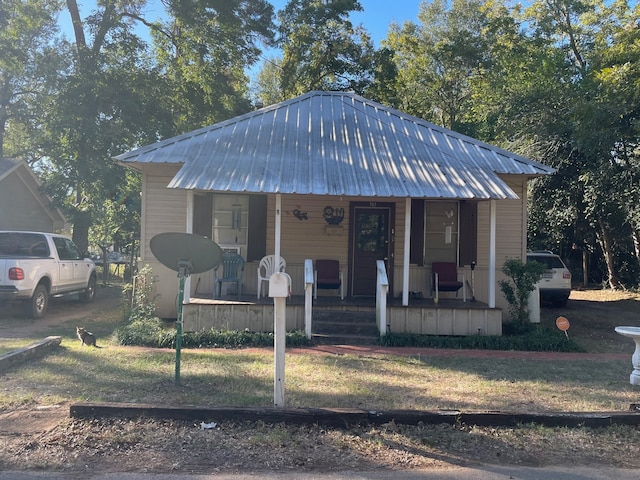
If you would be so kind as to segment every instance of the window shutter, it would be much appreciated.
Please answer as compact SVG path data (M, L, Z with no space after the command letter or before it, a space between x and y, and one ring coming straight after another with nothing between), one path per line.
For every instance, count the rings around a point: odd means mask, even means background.
M460 201L460 232L459 255L459 260L460 266L469 265L474 261L477 261L477 202Z
M194 195L194 212L193 233L204 236L208 238L212 238L212 226L213 204L213 196L210 192L206 194L198 194Z
M410 263L419 265L420 266L424 265L424 229L425 227L424 220L425 203L423 199L412 199L411 203L410 252Z

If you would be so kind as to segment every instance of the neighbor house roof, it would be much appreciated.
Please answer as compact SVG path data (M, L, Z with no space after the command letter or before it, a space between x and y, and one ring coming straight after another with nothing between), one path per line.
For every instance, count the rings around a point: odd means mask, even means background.
M24 225L29 225L28 229L42 228L40 213L51 221L48 230L56 230L64 227L66 219L59 209L53 206L50 198L41 192L41 182L26 161L13 158L0 158L0 197L4 197L0 200L0 216L4 221L4 228L16 228L12 225L7 226L6 223L12 223L16 217L20 217L20 228L25 229ZM11 211L3 211L3 202ZM7 203L12 200L11 204Z
M301 96L222 122L119 155L115 158L124 165L179 163L183 165L168 186L174 188L237 192L392 197L505 199L518 197L499 175L512 174L535 176L553 173L553 169L518 155L406 114L351 93L313 91Z

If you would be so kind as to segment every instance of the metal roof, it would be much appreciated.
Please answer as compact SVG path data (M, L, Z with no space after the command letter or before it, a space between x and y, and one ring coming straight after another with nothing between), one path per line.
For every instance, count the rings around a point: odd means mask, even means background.
M313 91L301 96L207 127L156 143L115 157L122 164L132 166L144 163L179 163L183 165L168 186L174 188L236 192L427 198L500 199L519 198L498 174L515 174L535 176L553 173L553 169L518 155L403 113L351 93Z

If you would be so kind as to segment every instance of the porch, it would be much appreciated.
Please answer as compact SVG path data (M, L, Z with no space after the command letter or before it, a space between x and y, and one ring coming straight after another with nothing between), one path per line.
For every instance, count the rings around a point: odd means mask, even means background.
M385 309L386 331L390 333L404 333L428 335L502 335L502 311L479 301L464 301L460 298L440 296L438 303L432 298L422 298L410 297L408 306L402 305L402 298L388 298ZM376 297L345 297L343 301L337 296L320 296L312 301L310 326L305 324L306 301L304 295L294 295L286 299L286 329L309 331L311 335L332 336L326 330L327 324L320 328L321 319L329 318L336 328L334 336L343 339L362 336L363 323L368 323L379 336L376 309ZM230 330L273 331L274 319L274 298L264 297L258 300L255 295L228 295L218 299L202 296L192 297L189 303L183 306L184 331L201 331L213 328Z

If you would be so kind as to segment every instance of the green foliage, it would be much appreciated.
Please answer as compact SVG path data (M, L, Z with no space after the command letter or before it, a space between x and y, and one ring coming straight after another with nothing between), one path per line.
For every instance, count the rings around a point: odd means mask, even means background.
M391 333L380 338L379 344L384 346L399 347L466 349L507 350L528 351L581 352L585 351L577 343L560 332L546 328L534 326L528 333L524 334L496 336L443 336L400 334ZM509 331L509 327L505 325L505 333Z
M367 32L361 27L353 26L349 19L349 13L361 11L362 7L358 0L344 0L332 2L319 2L315 0L289 0L284 9L278 13L279 25L279 42L283 52L280 73L280 87L283 97L288 98L314 90L352 90L362 95L373 79L376 59L372 41Z
M137 322L144 322L148 320L154 320L156 307L154 294L156 277L152 275L152 270L149 265L145 265L132 280L132 283L124 286L123 291L124 296L130 298L130 303L131 307L128 316L128 321L132 323Z
M194 332L184 332L182 340L182 348L232 348L255 347L272 347L274 343L274 337L272 332L255 332L222 330L212 329L208 331ZM157 318L137 319L126 325L119 327L115 333L116 341L122 345L131 345L161 348L175 348L176 336L176 331L173 323L167 323ZM298 331L286 332L286 347L301 347L309 344L304 332Z
M503 266L502 271L510 280L499 280L500 287L509 305L509 309L511 316L511 321L514 326L524 331L528 330L531 325L529 321L528 301L530 294L546 269L544 265L538 262L523 263L520 259L508 259Z

